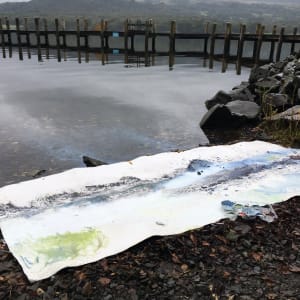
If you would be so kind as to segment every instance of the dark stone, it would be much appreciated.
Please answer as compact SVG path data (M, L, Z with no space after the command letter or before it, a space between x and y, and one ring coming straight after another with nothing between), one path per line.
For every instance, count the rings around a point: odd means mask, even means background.
M200 128L236 128L250 121L253 121L257 119L260 111L260 107L256 103L248 101L244 101L236 100L237 101L232 101L224 105L217 104L208 111L203 117L200 123Z
M88 167L94 167L103 165L107 165L108 164L104 162L87 156L83 156L83 163Z
M34 178L35 178L45 175L45 173L48 171L46 170L40 170L36 172L36 173L31 176Z

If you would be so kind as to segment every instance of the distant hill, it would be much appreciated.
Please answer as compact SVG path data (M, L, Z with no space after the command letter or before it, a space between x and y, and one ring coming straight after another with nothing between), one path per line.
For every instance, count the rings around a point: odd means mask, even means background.
M134 16L145 17L151 17L155 19L168 18L191 20L191 17L199 19L214 21L232 21L238 23L244 22L248 24L250 23L261 22L265 24L291 24L299 25L300 5L296 5L300 0L289 0L285 1L279 0L266 0L262 3L257 0L179 0L79 0L33 0L29 2L6 3L0 4L0 15L5 16L38 16L93 16L109 18L122 18Z

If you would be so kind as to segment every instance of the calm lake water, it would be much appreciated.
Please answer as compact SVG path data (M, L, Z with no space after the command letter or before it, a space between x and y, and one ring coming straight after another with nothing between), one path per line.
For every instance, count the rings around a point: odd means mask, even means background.
M244 68L242 76L236 76L232 65L225 74L221 74L219 65L212 71L202 67L202 61L195 59L176 66L171 73L163 62L157 66L146 68L125 68L121 61L102 66L99 61L93 60L88 63L77 64L76 58L58 64L54 58L39 64L34 54L31 60L19 61L16 52L12 58L0 61L0 72L1 76L0 89L0 186L29 179L38 171L44 169L50 174L74 167L83 167L81 155L88 155L110 163L132 159L138 156L178 149L189 149L209 142L198 124L205 111L204 101L212 96L220 89L227 90L247 79L249 74L248 70Z

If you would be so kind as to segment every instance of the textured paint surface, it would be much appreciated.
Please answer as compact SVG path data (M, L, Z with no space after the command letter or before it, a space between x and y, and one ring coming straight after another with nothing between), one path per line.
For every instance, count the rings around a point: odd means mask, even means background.
M226 199L237 203L265 205L283 201L300 194L300 150L289 149L263 142L251 142L225 146L203 147L179 153L164 153L147 157L141 157L132 161L90 169L78 169L0 189L0 224L3 235L10 249L17 259L30 280L38 280L49 277L62 268L84 264L118 253L153 235L165 235L176 234L203 226L227 217L226 213L222 210L221 202Z

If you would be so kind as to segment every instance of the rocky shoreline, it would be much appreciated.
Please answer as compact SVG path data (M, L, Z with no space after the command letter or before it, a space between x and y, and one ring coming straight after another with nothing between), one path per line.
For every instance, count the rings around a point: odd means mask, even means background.
M212 98L206 101L205 104L208 110L200 122L200 126L214 144L222 141L218 136L227 138L232 134L232 140L239 139L259 139L276 142L290 146L298 146L300 143L300 135L298 134L300 127L300 52L290 56L283 60L276 63L271 63L253 68L247 82L243 82L228 92L220 91ZM294 135L287 141L285 129ZM283 136L280 140L280 131ZM245 130L248 132L244 135Z

